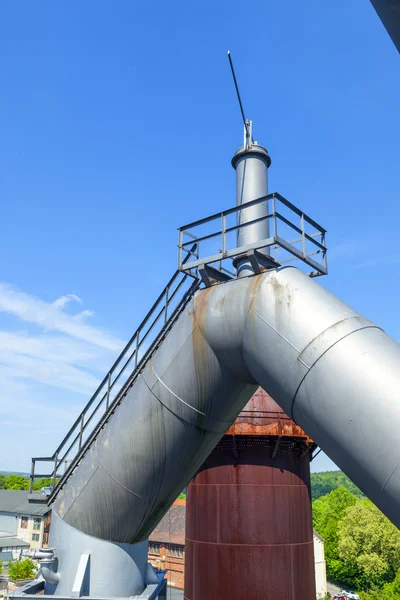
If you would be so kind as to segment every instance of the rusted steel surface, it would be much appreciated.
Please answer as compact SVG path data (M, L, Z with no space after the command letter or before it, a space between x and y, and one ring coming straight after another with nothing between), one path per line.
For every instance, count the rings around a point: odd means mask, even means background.
M250 434L225 435L203 465L187 488L185 567L185 600L316 600L311 509L309 457L307 450L310 442L305 434L294 436L259 435L261 431L277 422L296 427L276 406L267 395L258 393L249 404L256 414L241 414L242 424L254 428ZM265 419L272 420L265 425Z
M310 442L312 441L302 429L292 421L267 393L260 387L246 405L232 426L227 430L226 434L231 435L265 435L306 438Z

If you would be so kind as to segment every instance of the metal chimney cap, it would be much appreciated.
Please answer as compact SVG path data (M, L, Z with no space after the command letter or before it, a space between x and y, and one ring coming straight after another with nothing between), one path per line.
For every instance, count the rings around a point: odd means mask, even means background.
M257 144L253 143L248 148L243 146L238 149L234 155L231 161L232 165L235 170L238 163L244 156L249 157L254 157L263 159L265 162L268 169L271 164L271 159L266 148Z

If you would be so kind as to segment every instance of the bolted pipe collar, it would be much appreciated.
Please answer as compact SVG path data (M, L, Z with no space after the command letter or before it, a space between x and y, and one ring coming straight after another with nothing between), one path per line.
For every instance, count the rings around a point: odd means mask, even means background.
M244 158L258 158L264 161L268 169L271 164L271 159L266 148L255 143L253 143L247 147L243 146L238 149L234 155L231 161L232 166L236 169L236 167L239 161Z

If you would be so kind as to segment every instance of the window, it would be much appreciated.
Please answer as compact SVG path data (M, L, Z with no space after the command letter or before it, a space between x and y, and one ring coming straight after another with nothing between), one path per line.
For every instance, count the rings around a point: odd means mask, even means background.
M33 523L33 530L37 530L36 531L40 530L41 523L41 519L39 518L34 518Z
M168 550L168 555L174 557L179 558L183 558L183 547L180 545L174 545L170 544Z
M32 541L39 541L40 537L40 535L35 533L33 533L32 536Z
M21 517L21 528L23 529L27 529L28 527L29 518L27 517Z
M149 553L157 555L160 555L160 544L158 543L149 542Z

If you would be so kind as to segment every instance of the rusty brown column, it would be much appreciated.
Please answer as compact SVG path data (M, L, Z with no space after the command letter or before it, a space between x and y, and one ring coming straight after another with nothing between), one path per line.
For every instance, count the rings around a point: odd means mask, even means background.
M202 466L187 488L185 560L185 600L316 600L315 585L309 461L314 444L295 423L291 421L273 400L260 388Z

